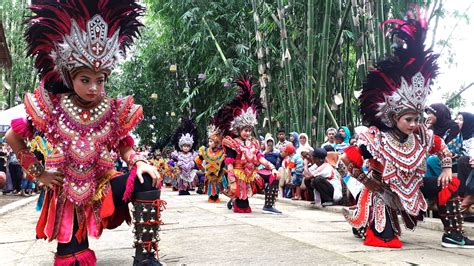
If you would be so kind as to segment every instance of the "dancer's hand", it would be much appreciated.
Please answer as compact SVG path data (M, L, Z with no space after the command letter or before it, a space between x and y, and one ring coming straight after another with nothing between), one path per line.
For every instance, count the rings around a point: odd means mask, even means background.
M142 174L147 173L151 176L152 180L152 186L158 188L161 186L162 177L161 176L157 169L153 166L146 163L142 161L138 161L136 164L137 169L136 173L139 180L143 185L144 181Z
M473 167L474 169L474 157L472 157L471 159L470 157L469 163L472 169Z
M279 173L276 169L272 169L272 175L276 176L277 178L279 174Z
M442 186L444 188L448 187L448 186L452 180L452 169L450 168L444 168L439 176L437 180L437 184L438 186Z
M39 182L43 184L49 188L53 188L55 186L53 185L61 186L63 183L63 172L56 169L46 169L40 176L36 178Z

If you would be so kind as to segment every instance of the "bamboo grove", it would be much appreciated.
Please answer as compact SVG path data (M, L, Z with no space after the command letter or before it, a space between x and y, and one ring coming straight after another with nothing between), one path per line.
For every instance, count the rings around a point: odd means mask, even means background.
M204 136L204 130L210 116L234 94L232 79L242 74L251 74L259 86L256 92L261 95L265 108L257 134L262 135L282 127L288 131L306 132L313 142L322 142L326 127L346 125L352 128L360 123L356 99L367 71L391 48L379 26L387 17L403 17L410 4L416 4L428 10L429 19L434 20L442 14L442 0L425 1L383 0L243 0L228 1L182 0L171 1L159 0L143 0L148 9L143 21L145 26L135 47L128 55L128 59L114 73L106 86L110 96L133 94L136 102L144 106L145 120L136 131L145 143L159 142L159 146L165 145L178 123L179 118L184 115L195 117Z

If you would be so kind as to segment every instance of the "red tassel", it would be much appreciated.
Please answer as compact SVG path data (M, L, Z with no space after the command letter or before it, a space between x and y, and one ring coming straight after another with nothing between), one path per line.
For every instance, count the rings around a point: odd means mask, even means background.
M135 165L131 170L127 179L125 192L124 193L122 200L125 202L129 201L131 198L132 194L134 190L134 184L135 180L137 177L136 170L137 172L137 168Z
M450 199L453 192L457 191L458 188L460 184L460 180L456 177L454 176L453 175L452 180L448 185L449 186L442 189L442 190L438 192L437 202L438 206L442 206L446 205L447 201Z
M403 244L398 238L395 234L393 239L389 241L384 241L384 240L377 237L373 232L371 228L367 228L366 234L366 238L364 242L364 245L369 246L379 247L394 248L402 248Z
M84 250L79 252L64 256L61 256L55 255L54 266L75 266L77 261L78 265L85 266L95 266L96 264L96 257L94 252L90 249L86 249Z
M128 135L120 141L119 146L126 147L133 147L135 143L134 144L134 139L129 135Z

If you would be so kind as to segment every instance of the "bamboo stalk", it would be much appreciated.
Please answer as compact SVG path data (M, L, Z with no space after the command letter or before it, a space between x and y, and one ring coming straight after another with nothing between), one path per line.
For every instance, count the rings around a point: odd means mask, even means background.
M269 82L266 79L266 70L265 63L263 59L265 55L265 50L262 45L263 39L263 34L259 31L260 23L257 6L258 7L257 0L251 0L253 12L255 34L256 44L256 51L258 66L257 64L258 71L260 75L260 80L259 78L261 90L264 91L264 100L266 108L265 109L266 117L270 123L269 122L269 127L270 133L272 130L271 122L271 117L269 109L267 92L266 85Z
M309 138L312 139L313 137L311 128L313 112L312 111L313 85L311 78L313 77L314 55L314 38L313 34L314 20L314 0L309 0L307 5L308 9L307 14L307 45L306 84L304 104L303 110L305 110L304 120L305 124L303 130L309 134Z
M317 139L319 145L324 141L325 129L325 108L320 108L325 105L326 95L327 69L326 65L328 60L329 33L330 25L330 15L332 4L332 0L325 0L325 15L323 25L323 37L320 56L321 60L320 69L320 74L318 79L319 83L319 108L317 133Z
M202 20L206 26L210 34L211 38L212 38L217 49L223 61L227 68L229 65L228 61L223 52L218 42L208 24L205 18L203 17L202 16Z
M287 33L286 24L283 12L285 11L283 5L282 0L278 0L278 16L281 31L280 32L281 39L280 40L282 51L282 58L285 70L287 83L289 108L290 117L293 124L292 130L300 131L299 118L298 120L296 109L297 108L294 101L295 94L294 91L294 83L292 71L292 66L289 53ZM291 123L287 123L286 126L291 125Z

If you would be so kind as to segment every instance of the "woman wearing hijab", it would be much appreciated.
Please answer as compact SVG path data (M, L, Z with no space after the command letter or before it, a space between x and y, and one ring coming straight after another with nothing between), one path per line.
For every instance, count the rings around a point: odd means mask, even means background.
M348 144L350 143L351 135L349 128L345 126L343 126L338 129L338 133L342 133L345 137L344 139L344 143Z
M289 141L290 139L290 141L296 149L298 149L300 145L299 140L299 136L297 132L291 132L290 135Z
M465 196L461 204L461 210L468 210L473 203L474 205L474 171L472 171L474 164L474 114L467 112L459 112L456 118L456 121L460 127L462 142L462 155L458 161L458 176L461 181L460 194Z
M451 119L451 113L449 109L445 104L440 103L436 103L429 106L426 110L428 116L427 123L432 130L434 134L442 138L445 143L449 143L458 135L460 131L459 127L456 122ZM427 158L427 170L424 177L436 177L435 179L440 175L442 170L439 158L435 154Z
M299 143L300 145L298 149L297 147L296 153L301 155L301 152L304 151L312 152L313 150L314 149L310 146L309 141L308 135L305 133L300 133L298 139L299 139Z

